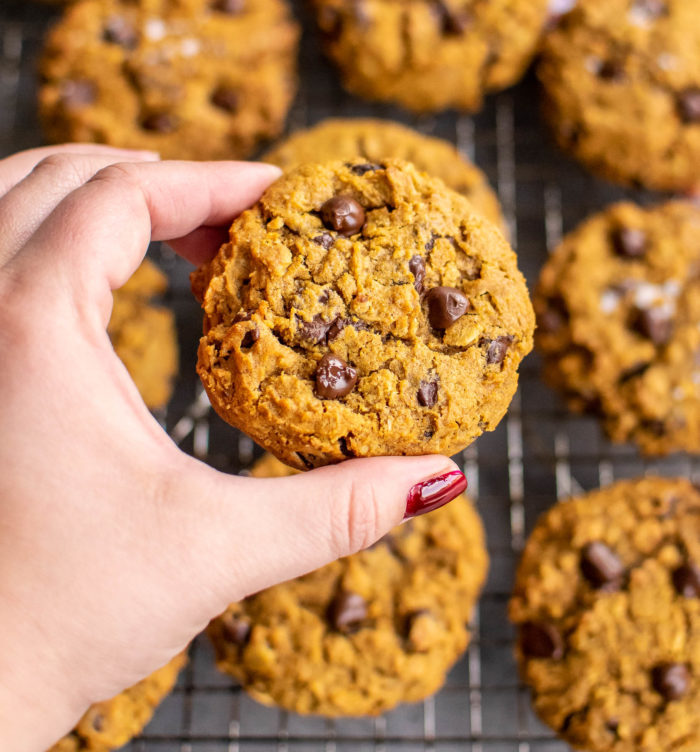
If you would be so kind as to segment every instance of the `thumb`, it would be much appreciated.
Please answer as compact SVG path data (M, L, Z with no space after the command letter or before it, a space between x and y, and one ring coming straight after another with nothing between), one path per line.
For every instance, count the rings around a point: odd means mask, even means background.
M214 605L221 609L249 594L308 572L371 545L404 519L436 509L455 498L466 489L466 480L453 461L443 456L387 457L353 460L299 474L275 478L251 478L225 475L202 465L198 467L199 482L198 499L206 487L205 509L199 508L194 527L188 526L193 536L192 543L205 559L206 589L220 601Z

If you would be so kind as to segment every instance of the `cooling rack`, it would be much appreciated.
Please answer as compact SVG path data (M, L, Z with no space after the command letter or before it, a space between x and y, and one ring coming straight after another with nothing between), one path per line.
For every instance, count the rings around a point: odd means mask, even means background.
M558 499L626 477L651 472L700 478L700 463L680 455L656 462L644 461L632 447L607 443L593 418L569 415L559 400L540 382L538 357L532 354L523 365L520 389L506 417L495 432L485 435L459 457L488 531L491 572L474 620L472 643L438 694L419 704L403 706L375 719L329 720L303 717L259 705L215 670L210 646L201 637L191 648L191 663L142 736L124 748L130 752L561 752L569 749L533 716L527 690L519 683L512 653L513 632L506 619L507 601L519 552L538 515ZM630 197L647 204L653 196L614 188L588 175L553 149L538 116L536 83L532 78L489 100L483 111L473 118L452 114L415 118L389 106L367 104L343 93L334 72L323 58L301 2L295 5L307 28L301 46L302 86L287 123L291 131L330 116L369 116L393 118L453 142L486 172L500 197L512 238L531 289L546 255L564 233L589 214L613 200ZM164 246L149 251L171 278L169 301L176 313L183 362L173 401L159 418L182 449L227 472L243 471L260 452L251 440L222 423L210 410L194 372L196 345L201 325L199 310L188 289L188 267ZM55 11L26 0L3 0L0 6L0 156L42 143L35 112L36 60L43 34Z

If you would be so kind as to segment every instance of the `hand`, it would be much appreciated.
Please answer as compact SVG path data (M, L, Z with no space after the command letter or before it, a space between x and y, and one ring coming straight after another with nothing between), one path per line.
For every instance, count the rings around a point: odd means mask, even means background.
M436 456L355 460L290 478L261 480L223 475L179 451L149 413L105 334L114 291L136 270L151 240L166 240L191 262L200 263L215 253L225 227L279 174L276 168L261 164L156 162L157 156L93 146L69 146L23 153L0 162L0 568L0 749L41 752L71 728L91 702L110 697L170 660L230 602L370 545L404 517L410 514L444 503L463 489L463 477L448 459ZM454 475L412 489L423 480L450 472Z

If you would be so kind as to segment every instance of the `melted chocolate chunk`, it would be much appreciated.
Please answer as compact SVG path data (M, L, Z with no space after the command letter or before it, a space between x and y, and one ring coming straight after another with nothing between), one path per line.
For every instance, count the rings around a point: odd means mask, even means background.
M252 317L253 312L245 309L240 309L234 317L233 320L233 324L237 323L250 320Z
M105 721L104 717L101 713L97 712L91 717L90 723L92 727L95 731L99 733L104 731L104 721Z
M633 320L633 326L636 331L651 341L654 345L661 346L667 344L671 337L673 332L673 321L669 313L665 307L652 307L654 308L637 309L636 313Z
M430 324L433 328L444 330L453 324L466 313L469 307L469 302L464 294L456 288L442 286L429 289L425 296L428 304L428 316Z
M339 447L342 453L345 457L352 458L356 456L352 450L348 447L347 437L341 437L338 441Z
M135 28L124 16L114 15L107 19L103 32L103 40L109 43L116 44L126 49L132 49L136 47L138 43L138 34Z
M384 169L382 165L378 164L368 163L351 165L351 171L355 174L361 176L367 173Z
M433 9L443 34L448 36L455 35L462 35L469 27L473 23L473 18L467 11L450 7L450 5L442 0L434 0Z
M420 405L426 407L432 407L437 403L438 387L438 381L421 381L417 394L417 398Z
M566 304L562 298L554 297L547 300L547 307L543 312L538 315L537 320L538 327L543 333L554 334L561 330L568 318L568 312Z
M612 238L614 249L618 255L627 258L639 258L645 254L647 247L647 239L646 234L642 229L627 227L621 227L614 232Z
M614 551L605 544L599 541L594 541L585 545L581 552L580 566L582 574L590 584L597 588L620 587L625 570L622 563Z
M259 340L260 334L257 326L256 326L246 332L241 341L240 346L241 349L249 349Z
M700 123L700 87L692 87L684 91L679 95L678 104L679 113L684 123L689 124L695 124Z
M559 631L554 625L542 622L525 622L520 629L520 647L525 656L531 658L542 658L558 660L562 658L564 653L563 639Z
M146 130L164 134L174 132L178 125L178 120L174 115L164 112L159 113L153 113L144 117L142 121L142 127Z
M410 272L414 275L414 287L419 294L422 294L424 288L425 270L425 261L421 256L417 255L411 258L408 264Z
M508 335L509 336L500 336L494 340L491 340L486 353L486 360L488 365L502 364L505 358L506 354L514 339L513 337Z
M351 591L341 590L337 595L330 607L329 617L334 628L338 631L347 634L353 633L361 628L363 622L367 616L367 605L364 599L358 594Z
M325 202L321 208L321 215L323 223L328 229L333 230L344 236L352 236L360 231L365 221L365 212L362 206L351 196L343 195L338 195Z
M335 241L334 237L328 232L325 232L313 238L312 237L312 242L323 247L325 250L329 250L333 245Z
M61 99L64 105L70 109L77 109L88 105L94 103L97 97L97 87L92 81L85 79L80 79L76 80L68 80L63 83L61 93Z
M652 684L655 690L667 701L672 701L677 700L685 696L689 689L691 678L688 668L685 664L673 663L661 663L652 669Z
M224 86L222 85L215 89L211 97L211 102L218 108L230 113L234 112L239 108L240 102L240 97L236 90L231 87Z
M686 598L696 598L700 597L700 569L692 562L679 566L672 574L672 579L674 587L679 594Z
M436 240L438 236L433 233L430 239L426 242L424 247L426 251L432 251L434 247L435 243Z
M251 624L249 620L241 616L226 614L221 620L224 636L227 641L239 646L245 645L249 638L251 630Z
M603 80L615 82L622 81L625 77L625 72L624 67L621 61L613 60L605 60L602 63L598 71L598 76Z
M341 358L328 352L322 358L318 365L315 376L316 385L315 392L320 399L336 399L348 395L353 389L357 381L357 370L350 366Z
M245 0L214 0L212 6L214 10L231 15L235 15L241 12L244 8L245 4Z
M298 330L302 339L309 341L315 344L319 344L326 340L326 336L331 325L325 322L320 314L316 314L311 321L300 321Z

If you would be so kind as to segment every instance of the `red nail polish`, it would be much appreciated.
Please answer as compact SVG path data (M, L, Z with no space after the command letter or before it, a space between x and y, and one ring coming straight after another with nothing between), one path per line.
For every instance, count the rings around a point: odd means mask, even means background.
M452 471L414 485L409 491L404 519L407 519L430 512L443 506L465 491L467 487L467 481L463 473L459 471Z

